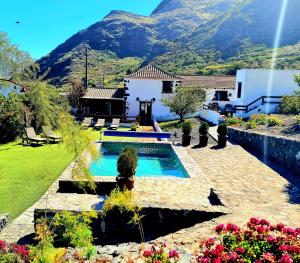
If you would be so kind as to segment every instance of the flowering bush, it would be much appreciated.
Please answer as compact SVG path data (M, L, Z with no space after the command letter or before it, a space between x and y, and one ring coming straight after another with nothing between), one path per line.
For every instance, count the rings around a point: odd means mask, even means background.
M241 126L243 122L243 119L240 117L227 117L226 119L225 117L225 122L227 126Z
M0 262L29 262L29 252L25 246L13 244L10 244L0 240Z
M251 218L247 225L246 229L241 229L237 226L233 224L222 224L215 227L215 231L219 237L215 238L210 238L203 243L200 249L200 253L197 258L198 262L208 263L237 262L271 263L287 263L300 262L300 228L295 229L287 227L283 224L271 225L266 219Z
M177 250L168 250L166 244L164 243L160 245L153 245L150 250L145 250L143 253L143 259L144 257L146 263L173 263L178 262L180 256Z

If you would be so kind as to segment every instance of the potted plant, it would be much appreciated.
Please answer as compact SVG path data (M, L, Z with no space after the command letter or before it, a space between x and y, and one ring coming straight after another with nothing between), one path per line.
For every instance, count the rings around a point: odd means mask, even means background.
M117 169L119 174L116 179L117 183L117 186L122 190L126 189L131 190L133 189L134 185L134 177L136 172L137 164L137 152L134 148L130 147L128 147L123 150L118 159L117 165Z
M199 146L202 147L206 147L208 143L208 138L209 124L207 122L203 121L202 121L199 128L199 132L200 136L199 141Z
M182 126L182 146L186 147L190 145L191 138L191 134L190 136L192 129L192 122L188 120L189 121L185 121Z
M227 147L226 146L228 138L227 136L228 132L228 129L226 124L224 123L220 125L219 125L217 129L218 135L218 146L221 148Z
M137 122L133 122L131 125L131 131L136 131L138 129L139 125L139 123Z

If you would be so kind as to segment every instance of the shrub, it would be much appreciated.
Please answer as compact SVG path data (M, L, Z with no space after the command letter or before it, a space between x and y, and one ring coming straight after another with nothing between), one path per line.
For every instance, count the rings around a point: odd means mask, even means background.
M227 126L240 126L243 122L242 118L240 117L227 117L226 119L225 117L225 122Z
M179 262L179 258L180 258L179 254L177 250L168 250L166 245L164 242L163 244L155 245L152 246L150 250L145 250L143 253L144 262L149 263L157 262L164 263Z
M182 125L182 131L185 136L191 135L190 134L192 130L192 122L190 120L186 120Z
M300 112L300 109L299 100L297 96L284 96L281 101L280 108L279 106L280 113L287 114L296 114Z
M269 117L268 115L267 121L267 125L270 127L274 126L278 126L282 125L283 121L282 120L279 116L271 115Z
M139 123L137 122L133 122L131 125L131 129L132 131L136 131L138 129L139 125Z
M265 114L253 114L252 116L251 114L250 121L251 121L255 122L258 125L263 125L267 124L267 120L268 116Z
M200 253L198 256L198 262L282 262L300 262L300 228L295 229L287 227L283 224L271 225L266 219L251 218L245 229L241 229L237 226L233 224L221 224L215 227L217 238L210 238L201 244Z
M255 129L257 127L256 122L252 120L253 121L249 121L245 123L245 128L248 129Z
M131 147L128 147L123 150L118 159L117 167L120 177L129 178L135 175L136 171L137 163L137 153L135 149Z
M217 129L217 134L218 132L219 136L227 136L228 132L228 129L226 123L222 123L224 124L220 124Z
M24 110L24 106L22 102L22 97L23 96L11 93L6 99L0 95L0 143L5 143L11 141L15 139L22 134L22 127L24 124L24 116L23 114Z
M0 240L0 262L7 263L14 263L29 262L29 252L25 246L13 244L14 243L10 244Z
M202 135L206 136L208 134L209 128L209 124L207 122L203 121L202 121L200 125L199 130L200 135Z

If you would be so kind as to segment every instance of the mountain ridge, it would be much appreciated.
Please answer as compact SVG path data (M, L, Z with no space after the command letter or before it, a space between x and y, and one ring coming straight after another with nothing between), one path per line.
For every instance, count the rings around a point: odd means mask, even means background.
M48 72L45 77L55 84L61 84L67 81L70 75L74 75L74 64L81 64L77 61L83 62L82 49L87 45L95 57L94 65L103 58L110 58L122 61L142 61L142 64L158 61L168 57L173 60L173 64L178 68L182 60L187 61L195 59L195 65L199 65L197 72L206 64L223 63L237 57L239 53L263 46L267 49L271 48L273 44L279 17L282 0L221 0L163 0L148 17L120 10L114 10L101 20L75 34L60 45L49 54L38 61L42 73ZM300 1L290 0L288 5L281 46L296 45L300 39L300 16L297 16L297 10L300 10ZM124 69L117 70L118 74L125 74ZM126 70L130 70L130 65L126 65Z

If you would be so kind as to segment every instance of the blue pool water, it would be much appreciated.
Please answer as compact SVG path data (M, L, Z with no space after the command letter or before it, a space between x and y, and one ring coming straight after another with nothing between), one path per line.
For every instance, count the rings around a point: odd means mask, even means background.
M93 162L90 167L90 171L93 176L117 176L117 160L119 155L124 148L129 146L133 147L137 150L138 154L138 164L136 174L137 177L165 177L163 176L185 178L189 177L185 169L170 145L164 144L135 143L103 142L101 147L99 159Z

